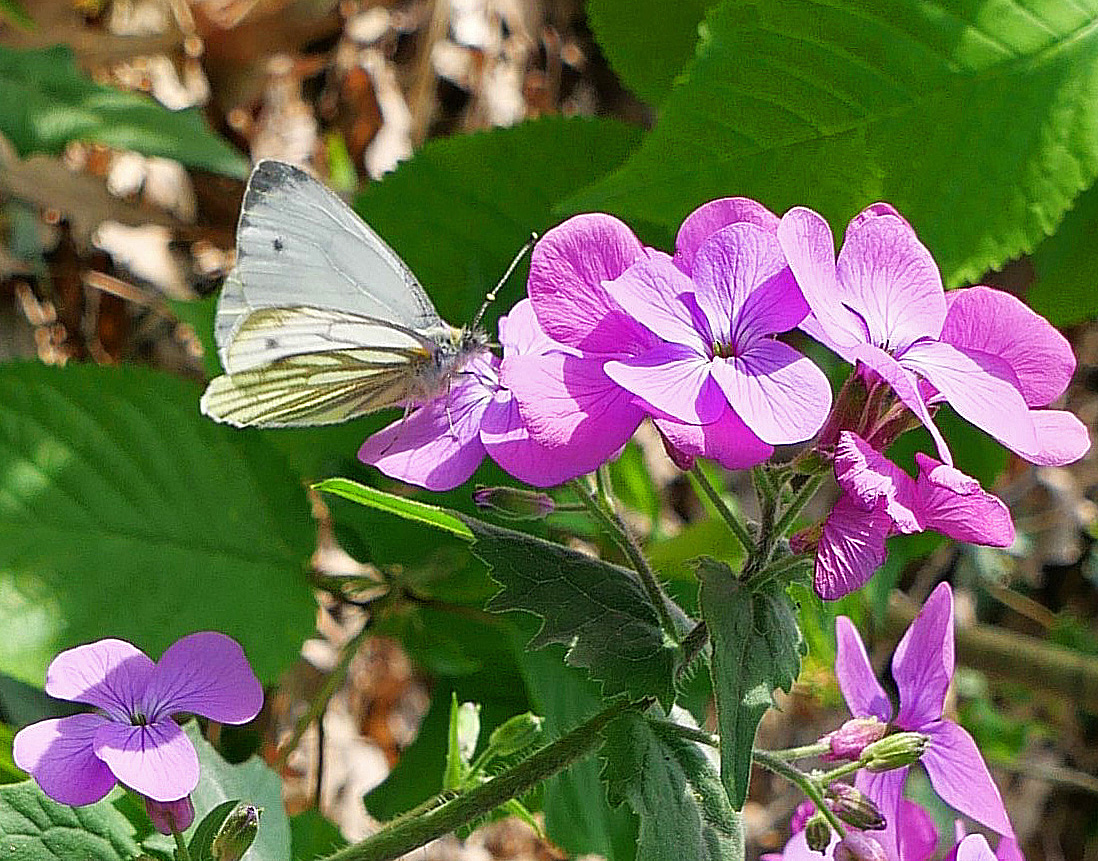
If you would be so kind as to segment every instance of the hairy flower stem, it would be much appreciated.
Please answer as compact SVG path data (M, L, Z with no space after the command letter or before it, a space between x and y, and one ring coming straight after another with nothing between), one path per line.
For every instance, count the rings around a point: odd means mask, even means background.
M663 590L653 570L639 545L610 501L610 509L604 508L583 480L573 480L572 485L589 512L608 533L630 561L658 615L663 631L677 643L680 638L680 633L671 610L670 599Z
M520 796L591 751L602 742L601 731L616 718L629 711L641 711L654 701L646 699L636 702L618 702L599 713L557 740L543 747L528 758L477 787L460 794L417 816L400 818L370 838L329 855L324 861L391 861L490 812L507 801Z
M796 492L773 528L776 536L783 536L790 531L796 519L804 508L816 493L824 480L824 476L813 476L806 481Z
M323 684L311 702L307 711L297 722L289 739L283 744L272 766L277 770L284 764L289 756L296 748L308 727L312 722L320 717L331 698L342 683L348 671L351 662L370 632L371 626L368 621L359 632L346 643L341 651L338 663L328 675Z
M768 751L769 756L787 762L793 761L805 758L817 757L830 752L830 744L827 742L816 742L811 744L790 748Z
M815 557L814 553L801 553L787 556L755 573L747 579L753 589L758 589L775 579L788 575L790 571L799 567L806 567L810 569Z
M696 463L690 473L696 485L700 487L705 495L715 507L718 513L728 526L745 551L750 551L754 546L754 541L747 528L726 504L717 489L711 484L700 467Z
M175 855L176 861L192 861L189 851L182 835L173 822L172 827L172 835L176 844L176 851Z
M770 771L788 780L799 788L815 805L840 837L845 837L845 830L842 824L832 811L826 805L819 783L811 777L790 764L786 760L767 751L753 749L752 754L753 761Z
M850 762L829 771L817 774L816 778L821 785L825 786L837 779L867 766L869 762L868 758L861 760Z

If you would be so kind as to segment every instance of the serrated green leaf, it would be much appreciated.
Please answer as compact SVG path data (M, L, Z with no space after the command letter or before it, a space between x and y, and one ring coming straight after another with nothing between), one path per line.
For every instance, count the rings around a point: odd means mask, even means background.
M432 140L381 182L367 186L355 201L355 209L401 256L424 285L443 316L455 323L471 320L488 290L492 288L532 231L542 232L557 220L552 211L563 200L621 163L640 140L641 131L616 120L551 116L511 127ZM498 315L524 295L525 278L520 267L488 316Z
M220 630L239 640L261 680L272 682L294 657L314 626L315 601L304 571L315 544L315 531L301 486L270 446L204 419L198 412L199 387L168 375L134 367L53 366L21 363L0 366L0 617L5 618L5 634L0 640L0 671L40 684L49 661L62 649L107 636L129 639L155 659L180 636L198 630Z
M332 478L320 482L314 485L314 489L335 494L351 501L396 515L405 519L426 524L466 540L472 540L474 535L467 525L458 517L447 510L412 499L398 496L342 478Z
M230 764L224 760L203 736L197 722L192 721L184 728L187 736L194 745L199 759L201 778L191 797L195 810L195 820L183 836L190 842L207 815L224 802L237 799L263 809L258 832L245 857L247 861L284 861L291 857L290 824L282 803L280 777L256 755L240 764ZM174 845L172 838L157 834L146 840L144 845L160 851L173 851Z
M520 610L540 617L544 624L529 646L536 649L553 642L568 645L567 663L584 668L601 684L607 697L623 693L635 698L655 696L669 708L675 697L674 679L679 660L678 648L665 638L656 612L634 572L541 539L469 519L468 523L476 538L471 551L488 565L490 575L503 587L486 606L493 612Z
M672 226L707 199L729 195L751 195L779 212L799 203L819 210L840 234L848 218L874 200L888 200L908 218L937 259L949 284L964 283L1033 248L1057 226L1073 199L1094 180L1098 167L1098 5L1094 1L1024 0L1009 4L981 0L960 4L950 0L786 0L780 3L725 0L706 17L695 60L664 102L657 127L621 170L569 202L568 210L599 209Z
M685 739L673 730L636 714L626 714L613 722L602 732L606 740L599 752L604 764L602 775L612 805L627 800L641 818L637 861L743 861L745 849L742 816L733 810L715 769L698 743Z
M0 850L5 861L54 861L72 859L82 861L126 861L139 853L141 849L134 840L134 828L107 800L80 807L60 804L47 797L32 780L0 787Z
M712 643L711 673L716 701L718 727L721 740L721 778L733 806L740 810L745 802L749 782L754 740L759 721L770 706L774 689L790 690L800 670L800 660L805 651L793 604L781 584L773 582L754 590L740 582L731 567L712 559L702 559L698 567L702 613L708 627Z
M62 45L43 49L22 50L0 47L0 131L7 136L22 157L38 152L57 154L71 141L93 142L150 155L175 159L188 166L242 178L248 176L248 159L211 131L197 109L173 111L145 96L97 84L77 70L70 51Z
M589 0L587 7L588 21L601 49L624 84L644 101L658 106L668 94L675 79L693 56L698 37L698 28L706 12L718 0L680 0L674 4L661 0Z
M1055 233L1037 247L1032 256L1032 262L1036 272L1036 283L1025 297L1033 309L1058 326L1073 324L1098 318L1098 280L1094 274L1098 269L1098 199L1098 184L1078 197Z

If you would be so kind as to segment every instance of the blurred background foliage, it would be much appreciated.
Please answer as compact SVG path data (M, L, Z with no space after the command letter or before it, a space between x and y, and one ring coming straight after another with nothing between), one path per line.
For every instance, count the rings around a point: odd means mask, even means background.
M798 203L819 209L837 230L866 203L886 198L908 217L939 261L948 286L987 282L1019 295L1067 332L1081 363L1065 404L1094 428L1098 412L1098 1L1077 0L390 0L0 0L0 782L21 778L10 759L11 730L58 708L40 690L46 663L59 649L102 636L124 636L153 653L195 628L219 628L240 639L271 694L258 734L219 740L242 758L255 748L278 767L298 858L309 858L416 804L441 787L450 696L481 702L483 730L530 708L557 734L598 708L598 688L551 650L524 652L534 620L480 609L496 588L459 540L306 488L333 474L408 494L353 458L361 440L391 417L368 417L342 427L286 431L231 431L198 415L201 382L218 371L210 333L217 285L231 264L236 215L250 161L269 156L307 164L347 198L412 267L448 320L466 322L527 236L581 210L602 209L627 219L647 243L669 250L681 217L710 197L748 194L779 212ZM868 631L874 662L882 668L913 607L947 576L962 595L956 711L993 761L1028 859L1098 858L1098 470L1094 454L1066 469L1038 469L1010 458L985 436L942 414L959 462L1011 505L1020 538L1007 552L957 546L924 535L895 541L887 565L863 592L826 607L806 591L797 595L810 654L796 687L762 723L761 745L807 743L833 725L842 707L830 672L833 615L846 612ZM659 570L688 610L697 599L691 560L702 552L735 562L736 547L645 427L612 468L615 485ZM511 822L430 849L444 857L631 857L637 826L627 809L608 807L593 756L552 781L529 804L542 812L551 844ZM751 854L781 847L795 796L758 774L746 812ZM347 670L322 723L284 763L274 752L333 671ZM615 555L583 519L563 512L527 529ZM696 674L690 698L697 719L711 718L705 673ZM743 477L713 473L734 505L749 497ZM362 604L380 590L401 596L382 613L364 614ZM430 500L471 512L468 486ZM516 276L492 312L491 322L523 293ZM489 462L474 481L509 483ZM928 441L905 437L900 462ZM347 643L365 644L349 663L339 660Z

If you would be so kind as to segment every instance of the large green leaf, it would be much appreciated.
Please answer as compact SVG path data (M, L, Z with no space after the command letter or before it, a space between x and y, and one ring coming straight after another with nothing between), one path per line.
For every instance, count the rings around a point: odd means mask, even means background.
M1018 0L1009 4L993 0L782 0L724 0L704 21L696 59L664 103L656 129L621 170L576 198L569 209L604 208L624 216L673 226L702 201L724 195L749 195L780 211L800 203L820 210L839 230L856 211L876 199L888 200L904 212L939 261L948 283L962 283L1032 248L1055 228L1076 195L1090 184L1098 171L1098 6L1095 0Z
M1056 325L1067 325L1098 318L1098 244L1095 240L1098 235L1098 184L1078 197L1054 235L1039 245L1031 257L1038 279L1026 298L1030 305Z
M5 634L0 640L0 671L40 684L49 660L63 648L107 636L126 638L156 657L180 635L205 628L224 631L240 641L260 678L270 682L294 659L313 626L314 600L304 571L315 541L304 492L271 446L204 419L198 412L199 389L193 384L141 368L53 367L22 363L0 366L0 617L5 618Z
M97 84L76 68L69 50L62 45L38 50L17 50L0 46L0 130L9 138L22 157L37 152L57 154L71 141L94 142L157 156L172 158L191 166L242 178L248 173L248 160L209 129L198 110L172 111L148 97Z
M342 478L331 478L316 484L315 489L335 494L360 504L396 515L404 519L425 524L470 541L474 535L461 519L445 509L404 497L398 496Z
M476 538L472 552L489 566L490 575L503 587L487 606L492 611L520 610L540 617L545 623L529 645L536 649L555 642L568 645L567 662L572 666L586 668L592 677L602 683L605 696L625 693L634 698L656 696L669 708L675 697L674 679L679 663L679 649L665 638L655 609L633 572L551 542L470 519L468 523Z
M715 769L698 743L687 740L673 730L636 714L625 714L604 729L605 742L599 753L605 764L602 773L612 805L627 800L641 818L637 861L743 861L745 852L742 816L733 810Z
M602 50L625 85L641 98L656 106L666 97L675 79L693 56L698 37L698 28L706 12L718 0L679 0L673 4L662 0L589 0L587 7L588 21Z
M740 582L729 566L711 559L704 559L699 563L700 601L712 642L711 670L716 701L718 726L721 740L721 778L736 809L742 808L748 789L754 740L759 721L772 703L772 691L778 687L788 692L799 673L804 646L793 605L782 584L773 581L756 590Z
M548 117L509 128L439 139L427 143L414 157L381 182L367 187L355 202L357 211L394 247L420 279L442 313L455 323L468 321L532 231L542 232L554 223L553 210L563 199L619 165L640 140L640 130L615 121L601 119ZM506 308L524 294L518 274L500 296L499 308Z
M60 859L86 861L126 861L139 854L140 848L134 840L134 828L107 800L81 807L73 807L55 802L46 796L32 780L0 787L0 850L5 861L56 861Z

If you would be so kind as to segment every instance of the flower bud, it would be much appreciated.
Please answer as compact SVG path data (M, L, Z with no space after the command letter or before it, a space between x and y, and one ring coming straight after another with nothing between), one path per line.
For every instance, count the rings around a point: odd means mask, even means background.
M187 829L194 820L195 811L189 795L180 799L167 802L162 802L146 797L144 799L146 811L157 831L166 835L171 835L175 831L181 832Z
M839 729L827 734L821 741L826 741L830 744L829 759L846 759L855 760L860 758L866 746L884 737L888 730L888 726L875 717L864 717L847 720Z
M886 819L871 799L853 786L843 783L831 783L825 793L829 809L842 821L856 828L864 830L883 830L887 824Z
M489 749L497 756L507 756L518 753L534 744L541 736L544 719L530 712L526 712L509 719L495 729L489 737Z
M900 732L885 737L865 747L862 752L862 759L867 761L865 767L872 772L886 771L910 765L919 760L929 741L929 737L919 732Z
M252 844L256 836L262 809L250 804L241 803L235 808L224 821L211 842L210 853L213 861L238 861Z
M881 844L874 838L856 831L850 831L838 844L834 852L834 861L888 861L887 856Z
M795 834L805 829L807 822L816 812L815 804L811 800L805 799L796 808L791 818L790 825L790 829L791 833Z
M831 827L823 815L818 813L808 820L804 828L806 843L814 852L824 853L831 841Z
M542 519L555 510L555 504L552 498L546 494L512 487L490 487L481 485L476 487L473 494L474 501L479 508L489 510L505 519L521 521Z

